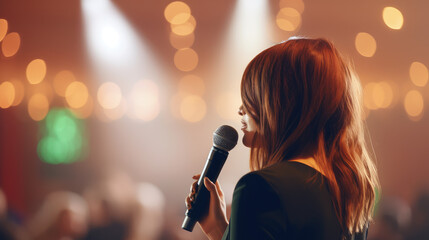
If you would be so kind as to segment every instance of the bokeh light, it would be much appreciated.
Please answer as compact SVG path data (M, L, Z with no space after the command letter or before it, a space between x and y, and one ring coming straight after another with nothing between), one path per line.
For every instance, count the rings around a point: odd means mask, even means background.
M35 85L30 85L28 88L27 93L27 97L30 96L35 95L33 94L39 93L43 94L47 99L50 104L53 100L55 95L54 92L52 85L48 81L44 81L40 83Z
M388 82L383 81L376 84L372 90L373 100L376 107L381 108L386 108L390 106L392 102L393 98L393 92L392 88Z
M192 123L198 122L202 120L206 114L206 104L204 100L199 96L195 95L189 95L185 97L184 97L180 105L180 113L183 119L189 122L194 122Z
M88 100L87 101L82 107L78 108L73 108L69 109L77 118L81 119L85 119L90 117L93 112L94 106L94 101L92 97L90 96L88 96Z
M40 59L35 59L29 63L26 69L26 77L30 84L37 84L41 82L45 78L46 74L46 64L44 60Z
M411 64L409 71L410 78L411 80L416 86L423 87L427 84L429 75L427 67L422 63L416 61Z
M190 17L191 15L191 11L189 6L185 3L181 1L176 1L172 2L165 8L164 13L166 20L172 24L182 24L186 22Z
M373 36L368 33L362 32L361 32L357 34L355 40L355 46L357 51L363 56L367 57L371 57L375 54L377 46L376 41Z
M224 92L220 94L216 97L215 105L216 103L216 110L220 117L224 119L228 119L233 120L238 118L239 117L238 112L238 110L241 104L241 97L239 93L228 92Z
M37 94L32 95L28 103L28 111L29 115L32 119L36 121L40 121L44 119L49 111L49 102L46 96L40 93L35 93Z
M12 104L12 106L16 106L20 104L22 101L25 95L25 90L24 85L22 82L22 81L15 79L11 79L10 81L13 85L14 86L15 94L14 100Z
M406 112L412 120L417 120L421 117L423 112L424 104L423 98L420 92L415 90L410 90L406 95L404 101L404 107Z
M68 109L52 109L47 116L44 125L43 138L39 141L37 149L39 157L42 161L51 164L71 163L77 161L82 155L86 141L83 136L83 125L81 121L75 118L75 117Z
M77 80L76 79L74 75L71 71L65 70L58 72L54 78L53 83L54 89L57 94L62 97L65 97L66 90L69 85L73 82Z
M295 9L301 14L303 13L305 8L305 4L304 4L303 0L280 0L279 3L279 5L280 9L285 8L291 8Z
M0 43L3 40L7 33L8 29L8 24L7 20L3 19L0 19Z
M205 84L202 78L192 74L184 76L180 79L178 88L179 92L185 95L191 94L194 95L198 95L200 96L204 94L205 90Z
M85 105L88 99L88 90L85 84L81 82L77 81L74 81L67 87L65 97L67 102L70 107L75 108L80 108Z
M150 121L154 119L158 116L160 111L159 92L158 87L153 81L147 80L138 81L133 87L132 91L129 97L129 101L127 102L129 107L127 112L130 117L134 119L137 119L145 121Z
M118 105L115 108L107 109L106 108L100 109L100 111L98 115L100 120L105 121L112 121L117 120L123 117L127 110L127 104L125 100L125 99L122 98ZM100 116L101 115L102 113L102 116Z
M193 49L189 48L179 49L175 54L174 59L174 63L177 68L182 71L186 72L191 71L197 67L198 63L198 55Z
M403 17L402 13L396 8L392 7L385 7L383 10L383 20L384 22L389 28L397 30L402 28L404 20Z
M181 24L171 24L171 30L174 34L182 36L185 36L193 33L196 27L196 22L195 18L191 15L187 21Z
M99 88L97 92L97 99L100 105L101 106L106 109L113 109L117 107L121 103L122 97L122 93L120 87L116 84L112 82L104 82Z
M371 110L375 110L381 108L387 108L392 105L393 100L394 96L393 89L390 83L386 82L387 81L384 81L380 82L371 82L365 85L364 89L363 90L364 104L367 109Z
M195 40L195 34L193 33L190 34L185 36L176 35L175 33L171 32L169 37L171 45L175 48L178 49L186 48L190 48L193 44Z
M15 97L15 90L14 86L11 82L7 81L6 81L0 84L0 108L9 108L13 104Z
M18 51L20 47L21 41L20 36L18 33L14 32L7 34L2 41L2 51L4 56L7 57L11 57L15 55Z
M288 7L284 8L281 8L278 13L276 17L276 23L279 28L285 31L292 32L292 31L296 31L299 27L301 23L301 15L298 10L294 8Z

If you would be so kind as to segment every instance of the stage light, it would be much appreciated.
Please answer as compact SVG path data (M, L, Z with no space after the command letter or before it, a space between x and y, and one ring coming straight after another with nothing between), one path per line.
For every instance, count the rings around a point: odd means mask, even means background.
M189 95L185 97L184 97L180 105L180 113L184 120L194 123L202 120L206 114L206 104L204 100L199 96L195 95Z
M46 96L40 93L35 94L30 97L27 108L28 110L29 115L32 119L36 121L40 121L44 119L49 111L49 102Z
M41 59L34 59L36 60L32 60L28 65L26 69L26 73L27 79L28 80L30 84L37 84L43 81L46 75L47 68L46 65L45 61Z
M401 29L404 21L402 13L397 9L393 7L385 7L383 10L383 19L385 24L390 28L396 30Z
M77 81L76 81L74 82L73 82L67 87L65 97L67 102L70 107L75 108L79 108L83 107L86 103L88 99L88 90L85 84L81 82Z
M117 107L118 107L122 100L122 95L121 90L118 85L112 82L104 82L99 88L97 92L97 98L99 103L103 108L108 109L113 109Z
M362 32L361 32L357 34L355 40L355 45L356 49L359 53L360 54L365 57L371 57L375 54L377 46L376 43L376 41L373 36L368 33Z
M179 24L171 24L171 31L177 35L182 36L186 36L193 33L196 27L196 22L195 18L191 15L186 22Z
M174 57L174 63L177 68L182 71L187 72L194 70L197 67L198 63L198 55L193 49L189 48L185 48L177 51Z
M13 104L15 97L15 89L14 85L10 82L8 81L6 81L0 84L0 108L4 108L2 109L9 108Z
M144 81L139 81L133 86L132 91L129 97L128 103L129 109L128 114L131 118L146 121L150 121L154 119L158 116L160 111L159 92L158 87L153 81L147 80L142 80Z
M39 142L37 147L39 158L43 161L50 164L61 164L74 162L78 160L82 155L86 142L83 135L83 123L77 119L75 117L68 109L52 109L48 114L44 123L44 127L42 129L42 138Z
M295 31L300 27L301 23L301 14L296 9L288 7L289 8L281 8L276 17L276 22L278 27L283 30L286 31L291 32Z
M7 20L3 19L0 19L0 43L3 40L7 33L8 29L8 24Z
M24 85L21 80L13 79L10 81L13 84L14 88L15 96L14 100L12 104L12 106L16 106L20 104L21 103L23 99L25 94L25 90Z
M427 67L422 63L416 61L411 64L409 71L409 73L411 80L416 86L423 87L427 84L428 80L428 76L429 76Z
M2 51L4 56L7 57L11 57L15 55L18 51L20 47L21 41L20 36L18 33L14 32L7 34L2 41Z
M424 104L423 98L420 92L415 90L410 90L406 95L404 101L404 107L406 112L410 118L410 119L415 120L419 120L421 117L423 112Z
M187 95L189 94L201 96L204 94L205 90L205 84L202 78L199 77L191 74L192 75L187 75L181 78L178 85L179 93L183 95Z
M172 24L182 24L186 22L190 17L191 16L191 12L190 8L186 3L179 1L174 1L176 2L172 2L165 8L164 13L166 20Z
M71 71L65 70L58 72L54 78L53 83L54 89L57 94L62 97L65 97L66 90L69 85L73 82L77 80L76 79L74 75Z
M194 33L188 34L190 35L182 36L178 35L173 32L170 32L170 37L169 37L171 45L178 50L184 48L190 48L193 44L195 40L195 35Z

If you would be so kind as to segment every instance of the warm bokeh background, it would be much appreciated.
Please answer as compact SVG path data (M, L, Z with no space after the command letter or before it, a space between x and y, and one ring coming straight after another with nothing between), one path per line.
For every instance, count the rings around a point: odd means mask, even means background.
M32 218L48 193L65 189L82 195L88 186L110 174L124 174L135 184L146 182L159 192L157 204L163 207L163 239L180 238L190 239L202 233L197 230L195 234L181 233L180 227L184 212L184 199L192 182L191 176L201 171L211 144L211 134L219 125L228 124L239 130L241 124L236 113L241 102L239 88L242 73L246 65L257 53L273 44L294 36L324 37L331 40L349 61L353 63L363 85L368 136L375 152L382 188L381 199L395 199L405 205L412 205L420 191L428 189L429 151L429 122L427 113L429 102L428 70L429 62L429 2L421 0L411 1L375 1L229 0L186 0L182 2L138 0L84 0L78 1L38 0L1 0L0 8L0 185L6 196L10 212L18 223L24 224ZM233 189L239 177L248 171L248 150L240 144L232 152L219 178L230 203Z

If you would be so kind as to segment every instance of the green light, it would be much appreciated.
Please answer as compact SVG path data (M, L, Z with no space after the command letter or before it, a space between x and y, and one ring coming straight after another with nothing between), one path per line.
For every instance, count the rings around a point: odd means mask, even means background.
M82 121L77 119L68 109L52 109L45 118L44 125L43 136L38 145L38 155L44 162L52 164L58 164L71 163L79 160L82 156L86 141L83 136L83 125Z

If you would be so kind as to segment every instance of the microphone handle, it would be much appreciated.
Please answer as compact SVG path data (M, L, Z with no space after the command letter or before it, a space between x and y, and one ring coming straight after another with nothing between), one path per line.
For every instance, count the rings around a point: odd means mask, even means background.
M198 181L198 185L196 190L195 199L192 205L192 208L186 211L184 221L182 225L182 229L192 232L194 227L196 223L203 215L207 213L209 203L210 199L210 193L206 188L204 184L204 178L207 177L214 183L216 182L222 168L228 156L228 152L214 146L213 145L210 152L207 160L201 175Z

